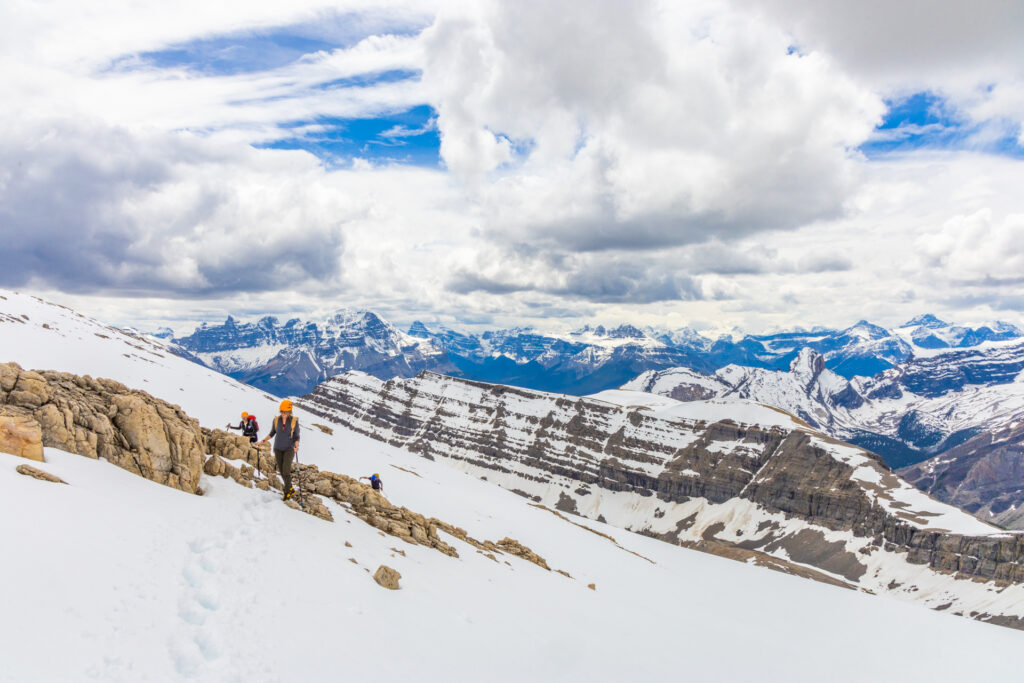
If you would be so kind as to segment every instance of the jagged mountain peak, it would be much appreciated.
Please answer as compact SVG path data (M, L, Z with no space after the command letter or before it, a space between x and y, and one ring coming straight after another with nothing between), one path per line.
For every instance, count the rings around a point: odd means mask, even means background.
M845 335L856 336L869 339L880 339L891 336L891 333L885 328L863 319L841 332Z
M421 338L429 338L431 335L430 331L422 321L414 321L410 326L407 332L410 336Z
M796 357L791 363L788 370L792 373L815 376L825 369L825 358L815 350L809 347L803 347L799 351Z
M916 327L939 328L948 326L948 323L938 318L934 315L930 313L920 315L916 316L904 324L903 327Z

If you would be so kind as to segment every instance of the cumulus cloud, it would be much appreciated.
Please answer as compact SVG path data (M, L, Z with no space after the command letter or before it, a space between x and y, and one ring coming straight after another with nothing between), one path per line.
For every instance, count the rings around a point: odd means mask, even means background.
M530 2L474 5L475 12L442 16L424 33L425 57L424 83L436 96L443 157L451 170L471 183L489 179L479 192L493 238L537 241L569 249L648 249L747 234L771 228L793 228L813 220L838 216L857 181L857 165L850 150L865 140L884 112L880 99L845 76L820 55L800 56L788 51L788 36L747 16L721 11L717 4L592 3L584 13L572 12L572 3Z
M618 2L521 1L411 2L139 2L122 9L61 0L48 6L0 5L0 239L0 285L44 291L119 323L156 317L221 317L226 311L322 312L338 305L366 305L392 317L486 324L551 323L546 316L588 316L644 324L762 329L796 323L841 325L865 317L892 324L928 308L955 320L1009 310L1021 296L1021 161L984 155L913 152L868 161L857 151L883 118L886 99L932 88L983 135L1017 134L1023 96L1019 12L995 1L923 14L933 3L822 3ZM412 168L355 158L327 164L303 152L252 148L286 138L327 134L331 119L379 117L418 106L432 112L415 124L382 126L382 141L437 131L441 168ZM154 50L296 30L332 45L280 64L227 72L153 60ZM893 136L928 132L905 127Z
M978 0L970 3L954 2L937 3L929 0L903 0L895 2L868 0L853 3L842 0L768 0L758 4L764 18L790 32L794 41L804 49L829 53L848 74L888 95L931 90L950 98L954 105L980 125L1015 135L1024 145L1024 107L1024 40L1024 4L1011 0ZM1012 129L1005 131L1007 121Z

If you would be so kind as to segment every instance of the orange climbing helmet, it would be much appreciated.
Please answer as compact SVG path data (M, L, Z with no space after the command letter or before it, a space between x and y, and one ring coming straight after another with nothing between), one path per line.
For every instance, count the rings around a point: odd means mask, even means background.
M292 402L288 399L284 399L280 405L280 412L291 412L293 407Z
M248 418L249 417L249 413L243 411L241 414L241 418L244 419Z

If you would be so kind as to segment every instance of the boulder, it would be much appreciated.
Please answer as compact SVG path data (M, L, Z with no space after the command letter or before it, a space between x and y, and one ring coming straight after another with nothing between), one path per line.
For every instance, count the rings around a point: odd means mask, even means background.
M0 452L11 454L20 457L40 462L44 461L43 453L42 430L39 422L32 417L18 412L5 406L0 412Z
M398 571L385 565L380 565L373 577L374 581L383 587L392 590L398 590L400 587L399 582L401 575Z

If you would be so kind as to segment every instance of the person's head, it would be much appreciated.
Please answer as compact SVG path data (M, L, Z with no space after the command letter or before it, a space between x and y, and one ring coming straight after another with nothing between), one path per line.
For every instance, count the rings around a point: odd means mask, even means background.
M377 480L379 477L377 473L373 473L375 474L372 474L371 479Z
M291 414L293 407L292 402L288 399L284 399L281 403L279 408L282 416L287 416Z
M244 420L250 417L249 413L243 411L241 414L241 418Z

